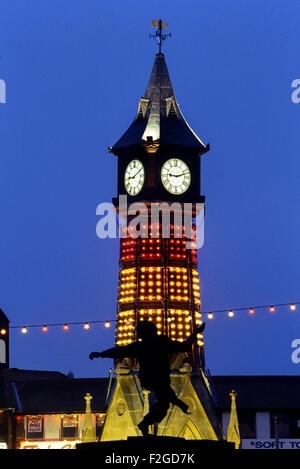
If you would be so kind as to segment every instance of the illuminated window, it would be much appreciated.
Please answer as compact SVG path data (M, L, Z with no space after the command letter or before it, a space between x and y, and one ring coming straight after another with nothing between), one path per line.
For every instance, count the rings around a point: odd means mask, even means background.
M26 421L26 439L28 440L32 440L43 439L44 437L44 420L43 416L27 416Z
M61 419L61 438L77 438L78 436L78 416L76 415L63 415Z
M97 415L96 416L96 437L99 438L100 438L102 434L103 426L105 418L105 414L99 414Z

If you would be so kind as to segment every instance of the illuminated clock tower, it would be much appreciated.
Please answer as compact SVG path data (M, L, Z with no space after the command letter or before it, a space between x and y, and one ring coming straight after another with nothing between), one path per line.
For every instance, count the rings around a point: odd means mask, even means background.
M165 334L174 340L183 341L189 337L195 326L201 324L201 306L197 259L196 240L184 221L187 210L191 220L204 211L204 197L201 193L200 174L202 155L209 150L209 145L204 145L184 119L175 96L164 56L161 52L162 32L163 24L160 20L157 35L160 46L144 96L140 99L136 117L128 129L110 150L118 159L118 196L113 201L119 216L123 216L124 206L120 207L120 200L126 196L125 210L128 223L121 228L120 251L120 266L115 345L126 345L137 339L136 330L137 322L145 320L152 321L156 326L159 334ZM203 338L200 334L190 354L178 354L170 358L172 371L171 379L173 388L179 397L189 405L190 415L183 414L179 408L170 407L168 414L158 427L157 435L180 436L190 439L222 440L223 436L215 411L215 405L205 370ZM141 388L137 374L138 364L133 360L115 360L116 376L116 385L111 397L102 436L102 441L124 439L128 436L141 436L137 426L149 407L149 393ZM138 212L140 216L138 226L133 223ZM155 209L157 216L153 216Z

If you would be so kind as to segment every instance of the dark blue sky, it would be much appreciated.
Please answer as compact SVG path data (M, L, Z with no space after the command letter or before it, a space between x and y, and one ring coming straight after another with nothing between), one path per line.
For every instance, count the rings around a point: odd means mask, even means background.
M155 41L149 39L152 18L168 21L173 37L165 43L166 60L176 95L187 121L205 143L210 142L212 150L203 157L203 192L206 196L205 246L198 252L203 311L300 300L299 281L299 204L300 143L299 134L300 106L291 102L291 82L300 76L299 22L300 6L298 0L247 0L156 1L46 0L4 0L1 4L0 29L0 76L7 84L7 104L0 104L0 195L1 217L0 255L0 306L10 318L12 325L110 319L115 317L118 273L118 240L101 240L96 237L96 206L116 195L116 158L108 153L107 147L114 144L134 118L138 102L145 90L156 52ZM291 362L291 341L300 337L300 310L293 312L283 307L273 315L262 309L251 318L243 311L230 320L223 312L208 324L205 337L207 364L212 374L299 374L300 366ZM87 332L75 325L67 334L55 327L46 334L31 328L26 336L14 329L11 334L11 366L30 369L73 371L76 377L105 376L112 360L90 362L87 357L90 351L113 345L114 331L97 324Z

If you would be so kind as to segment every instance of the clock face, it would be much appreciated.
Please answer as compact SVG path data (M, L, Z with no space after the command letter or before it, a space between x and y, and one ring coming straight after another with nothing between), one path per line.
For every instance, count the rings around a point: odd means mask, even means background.
M143 165L139 160L132 160L128 165L125 171L124 179L125 187L127 191L130 195L136 195L140 192L142 188L144 183L145 173Z
M190 184L191 180L191 175L190 171L188 167L182 160L176 158L172 158L167 161L164 164L161 171L161 179L164 186L170 193L175 194L181 194L185 192L188 188Z

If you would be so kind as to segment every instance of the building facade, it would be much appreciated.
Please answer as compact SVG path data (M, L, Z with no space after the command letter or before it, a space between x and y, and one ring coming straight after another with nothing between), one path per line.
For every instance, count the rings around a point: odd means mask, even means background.
M76 444L82 442L83 431L85 424L85 394L90 393L93 398L91 402L92 418L96 439L100 441L107 412L107 403L110 393L117 385L117 381L106 378L92 379L82 379L70 378L60 373L10 369L6 376L6 393L1 395L0 404L0 448L21 449L75 449ZM217 413L222 425L222 429L226 438L230 418L231 404L230 394L233 388L236 392L236 401L239 430L241 438L241 449L267 450L276 449L300 449L300 376L214 376L211 379L211 386L216 404ZM123 409L115 409L116 417ZM3 370L0 374L3 379Z
M213 382L216 392L216 397L223 430L226 436L230 415L230 404L229 393L233 388L237 394L236 401L242 449L300 449L300 376L213 376Z
M0 372L1 393L0 398L0 448L17 449L74 449L77 443L84 441L84 430L86 429L87 419L86 411L87 407L85 399L88 393L92 396L90 417L95 436L98 440L101 436L105 415L107 394L109 387L109 380L105 378L93 379L79 379L71 378L61 373L55 372L10 369L2 370Z

